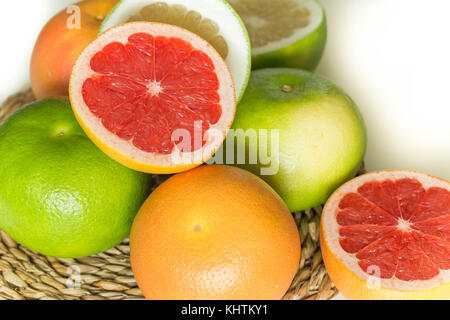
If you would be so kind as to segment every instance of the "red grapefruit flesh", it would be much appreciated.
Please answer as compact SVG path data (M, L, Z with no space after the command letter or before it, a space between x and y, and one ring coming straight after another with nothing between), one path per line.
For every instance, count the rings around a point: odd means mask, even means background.
M321 242L327 269L336 285L346 296L357 298L368 298L363 294L379 293L382 288L402 292L422 292L439 288L446 288L445 297L441 294L435 298L450 298L450 182L423 174L405 171L386 171L364 175L349 182L336 191L328 201L324 209L321 226L322 237ZM341 278L352 277L350 273L363 280L378 278L379 288L372 289L361 288L357 280L346 280L347 284L342 284L342 289L337 285L343 282ZM390 298L390 292L385 298Z
M113 158L130 168L151 173L173 173L186 170L205 162L221 145L234 118L236 103L232 78L226 64L212 46L193 33L175 26L148 22L134 22L121 25L108 30L102 34L82 53L75 66L71 78L70 95L73 109L82 127L98 147Z

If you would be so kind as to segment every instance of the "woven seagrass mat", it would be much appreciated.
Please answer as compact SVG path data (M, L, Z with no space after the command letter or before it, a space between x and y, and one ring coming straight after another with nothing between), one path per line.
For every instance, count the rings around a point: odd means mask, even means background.
M130 265L128 240L114 248L95 256L77 259L59 259L40 255L20 245L10 238L7 234L0 230L0 300L9 299L72 300L76 299L91 300L107 299L120 300L129 300L144 299L135 281ZM296 299L331 299L337 292L326 271L319 246L319 225L322 206L301 212L297 212L293 214L298 227L302 242L301 260L298 271L288 291L283 299L289 300ZM0 108L0 123L13 112L35 99L30 91L24 91L8 98ZM154 186L160 184L162 179L158 176L154 176Z

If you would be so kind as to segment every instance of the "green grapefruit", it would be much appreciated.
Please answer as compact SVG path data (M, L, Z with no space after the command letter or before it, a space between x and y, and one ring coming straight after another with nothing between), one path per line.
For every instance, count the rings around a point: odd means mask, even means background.
M291 211L299 211L323 204L334 190L356 174L361 164L366 148L366 134L364 122L356 105L343 91L329 81L317 75L297 69L276 68L253 71L247 91L237 109L235 121L232 127L237 137L234 146L235 164L260 176L278 192L287 204ZM240 136L247 139L245 161L239 161L238 150ZM256 146L249 143L252 131L255 131L259 141ZM267 131L267 144L262 138L262 134ZM251 151L256 159L252 165L250 160ZM269 155L270 164L260 156ZM225 147L225 155L229 158L230 149ZM228 165L230 159L224 159ZM275 134L279 137L277 142ZM264 168L268 170L265 174Z
M244 21L250 37L252 49L252 68L257 69L271 67L293 67L312 71L316 68L322 56L325 47L327 36L327 25L325 12L322 6L315 0L228 0Z
M43 100L28 105L6 120L0 127L0 196L0 227L14 239L25 246L42 254L57 257L81 257L99 253L116 245L128 236L134 216L150 191L151 180L148 175L130 170L107 157L88 138L78 124L68 102L56 100Z

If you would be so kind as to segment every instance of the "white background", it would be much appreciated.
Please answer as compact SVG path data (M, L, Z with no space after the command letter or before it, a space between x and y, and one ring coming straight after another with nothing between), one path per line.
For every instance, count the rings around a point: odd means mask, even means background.
M369 170L386 169L414 169L450 179L450 18L450 0L321 0L327 11L329 23L329 38L325 54L318 71L338 84L350 94L360 107L367 124L369 136L369 145L366 161ZM10 94L28 87L28 74L29 62L34 42L41 28L52 15L70 4L73 0L13 0L0 11L0 26L3 42L0 54L0 102Z
M367 124L369 136L369 145L366 161L369 170L388 169L411 169L429 173L450 180L450 44L450 0L322 0L327 10L329 21L329 40L324 59L319 67L318 72L329 77L346 90L360 106Z
M329 39L324 57L317 71L331 79L348 92L359 105L367 124L369 136L369 145L366 161L369 170L390 169L413 169L450 179L450 37L449 0L321 0L327 11L329 23ZM34 42L41 28L52 15L70 4L73 0L16 0L8 2L8 8L0 11L0 26L3 43L0 53L0 101L16 91L27 87L29 62Z

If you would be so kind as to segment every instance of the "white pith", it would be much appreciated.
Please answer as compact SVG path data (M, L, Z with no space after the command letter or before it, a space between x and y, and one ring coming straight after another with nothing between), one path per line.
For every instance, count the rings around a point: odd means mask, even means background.
M86 126L104 143L123 155L139 162L155 164L163 166L181 165L205 162L220 147L234 119L236 104L233 82L228 69L221 57L209 43L192 33L182 28L157 23L133 22L113 28L102 34L82 52L73 69L70 87L72 106L78 117L82 119ZM182 152L175 147L172 154L167 155L156 153L146 152L136 147L129 141L123 140L105 128L98 117L94 115L84 101L82 93L82 87L85 80L96 73L90 68L90 61L93 55L112 41L127 44L129 36L139 32L147 33L154 36L179 37L190 43L194 48L202 51L210 57L215 65L220 85L218 92L222 109L222 115L218 122L210 127L205 134L206 143L204 147L190 153ZM152 90L158 90L154 83L148 87Z
M412 224L408 221L404 220L401 218L398 219L398 224L397 228L401 230L406 232L411 230L411 226Z
M150 95L154 96L158 96L163 90L162 86L161 88L161 83L157 81L152 81L147 84L147 90Z
M164 0L168 5L181 4L190 10L200 13L204 18L208 18L216 22L220 26L219 34L223 36L227 43L229 48L229 52L226 61L234 80L237 100L239 101L246 89L251 67L250 41L245 27L237 14L228 3L222 0ZM106 18L100 30L102 32L110 28L128 21L130 17L138 13L140 9L152 3L161 2L161 0L121 0Z
M384 172L376 172L367 174L360 176L345 184L341 187L330 197L325 206L322 214L323 234L324 238L329 248L344 265L351 270L360 278L373 285L375 281L380 287L399 290L420 290L429 289L441 285L450 281L450 270L441 270L436 277L429 280L425 280L403 281L394 277L390 279L382 279L371 276L362 270L358 264L358 260L355 255L348 253L341 248L339 241L339 231L340 227L336 219L339 203L344 195L354 192L363 184L370 181L383 181L388 179L395 180L405 178L413 178L421 182L425 189L432 187L439 187L450 191L450 182L419 173L410 171L386 171ZM398 228L405 228L409 227L409 223L405 221L404 224L400 218Z
M297 29L290 37L281 39L275 42L271 42L264 46L256 48L252 48L252 55L258 55L279 50L288 46L302 39L310 34L318 28L322 22L324 18L324 13L322 8L316 1L312 0L296 0L300 6L305 7L310 11L310 23L306 27ZM233 0L238 1L240 0Z

